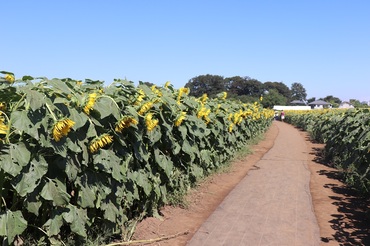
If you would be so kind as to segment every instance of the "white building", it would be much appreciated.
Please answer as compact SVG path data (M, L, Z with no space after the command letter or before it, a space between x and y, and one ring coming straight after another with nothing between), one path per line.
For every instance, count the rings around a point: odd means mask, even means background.
M350 108L354 108L354 106L350 103L346 101L343 101L339 106L338 108L344 108L349 109Z

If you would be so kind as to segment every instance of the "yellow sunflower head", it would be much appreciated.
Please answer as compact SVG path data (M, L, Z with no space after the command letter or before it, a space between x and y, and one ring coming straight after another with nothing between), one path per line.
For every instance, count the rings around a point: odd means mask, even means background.
M115 131L120 133L124 129L130 127L132 125L137 125L138 123L138 122L135 118L128 116L124 116L124 117L120 119L120 121L116 123L115 127Z
M10 74L6 74L5 76L5 80L10 83L12 83L16 80L15 79L14 75Z
M54 124L52 132L53 138L56 142L60 141L62 137L67 136L71 129L75 123L75 122L67 118L66 119L62 119L58 121Z
M147 129L148 132L152 131L158 124L160 122L156 119L153 119L153 115L150 113L145 116L145 122Z
M113 136L112 136L108 134L104 134L99 137L94 139L89 145L89 150L91 153L95 153L100 149L108 145L113 142Z
M178 126L176 127L180 126L183 121L186 117L186 112L181 112L179 116L177 118L175 122L175 126Z
M148 111L150 110L153 105L153 102L146 102L140 109L138 113L139 115L143 115Z
M85 105L83 109L84 111L88 116L90 113L90 112L94 106L97 96L97 93L91 93L88 98L87 103L86 101Z

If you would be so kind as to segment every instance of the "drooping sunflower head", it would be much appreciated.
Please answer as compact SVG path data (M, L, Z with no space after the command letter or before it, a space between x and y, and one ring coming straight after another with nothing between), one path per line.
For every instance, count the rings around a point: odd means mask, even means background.
M188 88L183 87L178 90L177 102L180 102L181 99L183 94L184 94L188 95L190 91L190 89Z
M4 122L4 117L1 116L2 114L0 111L0 134L7 134L8 128L8 127Z
M171 84L171 82L169 81L167 81L164 86L164 88L168 88Z
M138 123L138 121L133 117L127 116L125 116L121 118L120 121L117 122L115 126L115 131L121 133L123 129L130 127L132 125L137 125Z
M138 95L135 101L135 105L140 105L140 104L143 100L145 98L145 94L143 90L142 89L138 89L137 91Z
M153 105L153 102L145 102L147 103L143 104L138 113L139 115L143 115L148 111L150 110Z
M198 118L201 118L206 117L210 114L211 110L206 108L207 107L202 106L198 112L197 115Z
M158 97L162 97L162 92L155 86L157 85L153 85L151 88L152 92L154 92Z
M186 112L181 112L177 118L175 122L175 126L177 126L177 127L181 125L181 124L186 117Z
M205 103L208 98L208 95L205 93L201 96L200 101L203 103Z
M232 132L234 124L232 123L230 123L228 129L229 132Z
M145 117L145 122L147 129L148 132L152 131L158 124L160 122L156 119L153 119L153 117L152 113L148 113Z
M6 109L6 104L2 102L0 102L0 111L5 111ZM1 114L0 113L0 115L1 115Z
M15 79L14 75L10 74L6 74L5 76L5 80L10 83L12 83L16 80Z
M99 137L98 137L91 141L91 143L89 145L89 150L91 153L95 153L100 149L108 145L113 142L113 136L112 136L108 134L104 134Z
M86 101L85 105L83 109L84 111L88 116L90 113L90 112L94 106L97 96L97 93L92 93L88 96L87 103Z
M62 137L67 136L71 129L75 123L75 122L67 118L66 119L62 119L58 121L54 124L52 132L53 138L56 142L60 141Z
M222 99L220 100L225 100L227 97L227 92L222 92L218 94L217 93L217 98Z

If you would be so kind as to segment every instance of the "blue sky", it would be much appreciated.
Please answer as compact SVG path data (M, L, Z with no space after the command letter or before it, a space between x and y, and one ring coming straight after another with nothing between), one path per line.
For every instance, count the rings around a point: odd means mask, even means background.
M150 0L142 1L110 0L102 1L92 0L34 1L24 0L2 1L0 18L2 37L0 41L0 70L12 71L18 79L24 75L64 78L104 80L108 84L115 78L127 79L136 82L145 80L162 86L168 80L177 88L184 86L191 78L206 74L220 75L225 77L236 76L248 76L262 82L271 81L284 82L289 88L293 82L300 82L306 89L308 96L317 98L332 95L344 100L355 99L370 101L370 1L362 0L269 0L252 1L244 0L200 0L174 1Z

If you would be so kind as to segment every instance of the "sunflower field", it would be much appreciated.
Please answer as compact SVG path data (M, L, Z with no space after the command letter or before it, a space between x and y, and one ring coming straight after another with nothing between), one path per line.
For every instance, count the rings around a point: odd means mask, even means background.
M168 203L171 195L190 188L199 180L227 162L247 141L264 132L272 123L273 111L262 108L259 103L243 104L227 100L227 93L222 93L212 100L205 95L200 98L188 97L189 89L185 88L175 89L168 81L163 87L140 84L136 86L130 81L116 80L109 86L100 81L86 80L34 78L29 75L17 80L11 72L0 71L0 149L0 238L4 246L20 240L24 234L31 234L37 244L63 244L63 235L73 235L82 240L96 228L107 230L116 235L124 235L137 218L156 215L160 207Z
M293 124L308 132L313 140L321 143L325 143L325 147L324 151L325 161L342 171L346 182L350 185L356 188L366 196L370 196L370 113L369 109L324 109L326 110L290 111L286 111L286 122Z

